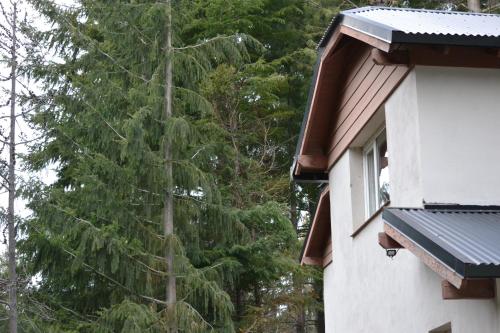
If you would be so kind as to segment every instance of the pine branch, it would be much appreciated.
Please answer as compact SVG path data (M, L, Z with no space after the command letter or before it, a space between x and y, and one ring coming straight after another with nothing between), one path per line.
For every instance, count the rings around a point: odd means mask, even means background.
M96 226L91 222L85 219L75 216L74 215L67 212L63 209L57 205L51 204L52 207L61 212L71 217L77 221L85 224L90 227L95 231L100 234L104 233L101 229ZM127 253L125 255L130 259L136 262L153 273L157 274L160 276L166 276L166 273L162 271L157 270L151 267L145 263L139 260L131 255ZM145 256L149 256L149 253L139 252L140 255ZM104 219L101 216L99 219L112 223L111 221ZM127 250L131 250L129 247Z
M115 129L102 115L100 112L89 103L85 100L82 101L100 116L99 117L104 121L104 122L118 137L126 142L128 142L128 140Z
M208 39L197 44L185 46L183 47L175 47L171 48L175 51L177 51L200 48L207 45L219 40L235 39L239 36L237 35L233 35L229 36L218 36Z
M82 261L82 265L104 278L133 295L134 295L161 305L166 305L166 302L149 296L138 294L132 290L111 277L88 264ZM63 251L69 255L74 258L78 257L73 253L64 248L62 248Z

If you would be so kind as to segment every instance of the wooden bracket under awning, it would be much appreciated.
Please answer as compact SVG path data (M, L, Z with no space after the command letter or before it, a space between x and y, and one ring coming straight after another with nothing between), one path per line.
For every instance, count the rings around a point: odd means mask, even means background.
M458 289L461 288L464 280L463 277L458 274L450 268L439 261L415 243L400 232L386 223L384 223L384 230L386 234L400 244L406 249L413 253L416 256L425 264L444 279L450 282L454 286Z
M396 241L391 237L384 232L382 232L378 234L378 241L380 246L385 249L399 249L404 247Z

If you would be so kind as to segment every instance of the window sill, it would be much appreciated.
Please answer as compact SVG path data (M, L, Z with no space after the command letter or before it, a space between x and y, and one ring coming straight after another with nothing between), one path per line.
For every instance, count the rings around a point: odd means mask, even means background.
M356 228L350 236L350 237L354 238L355 237L371 222L382 213L383 209L389 205L391 201L387 201L376 211L362 224L357 228Z

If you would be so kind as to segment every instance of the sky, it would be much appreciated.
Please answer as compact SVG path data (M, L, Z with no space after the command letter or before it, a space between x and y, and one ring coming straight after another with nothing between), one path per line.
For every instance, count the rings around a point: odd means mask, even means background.
M10 95L10 88L11 84L10 80L3 81L10 76L10 66L2 61L0 64L0 134L5 137L9 135L9 118L7 117L10 113L10 105L6 105ZM26 1L16 1L20 10L20 18L27 17L35 27L44 30L48 29L49 25L31 8L26 3ZM18 117L16 123L16 140L19 142L32 139L38 137L37 133L28 127L22 117ZM41 171L35 176L46 183L52 183L56 180L55 166L53 166ZM36 82L29 81L25 78L19 77L17 86L19 94L25 91L23 84L36 93L41 92L41 87L36 84ZM31 213L26 207L26 202L19 197L15 203L15 214L22 217L28 217ZM0 209L7 210L8 204L8 194L5 188L0 188ZM3 231L6 226L0 220L0 254L6 250L6 242ZM19 179L27 179L29 175L23 171L22 164L19 159L16 168L16 172ZM0 0L1 7L7 12L10 12L11 4L11 0ZM27 153L27 145L16 145L16 150L18 154L22 154ZM4 151L0 153L0 160L8 161L8 147L5 147ZM57 0L56 3L63 5L71 5L75 3L70 0ZM7 21L0 10L0 24L5 26ZM19 52L19 61L22 62L26 52L21 48ZM5 59L6 52L0 48L0 59ZM20 106L16 104L16 114L22 111ZM0 36L5 43L4 38Z

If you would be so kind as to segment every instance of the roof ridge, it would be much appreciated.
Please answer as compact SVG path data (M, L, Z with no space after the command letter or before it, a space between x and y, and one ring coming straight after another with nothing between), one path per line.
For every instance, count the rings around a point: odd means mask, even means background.
M477 16L491 16L500 18L499 14L492 13L474 12L466 12L450 10L443 10L420 8L398 7L376 6L365 6L342 11L339 13L344 14L354 14L369 11L377 10L400 11L420 12L427 13L434 13L452 15Z
M318 44L318 50L325 46L338 26L345 25L365 33L375 35L375 37L393 43L416 43L441 44L467 46L500 47L500 14L480 13L408 8L367 6L339 12L333 19ZM407 21L402 21L397 17L405 17Z
M482 213L486 212L493 213L500 213L500 206L496 205L471 205L449 204L424 204L424 207L388 207L385 209L394 210L417 211L430 211L434 212L438 211L447 212L459 212Z

